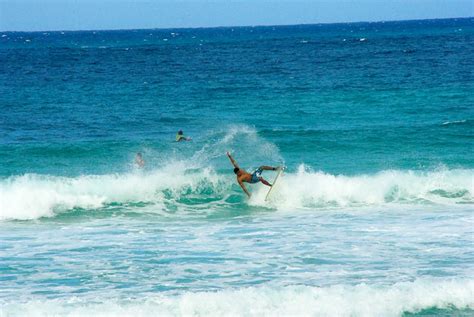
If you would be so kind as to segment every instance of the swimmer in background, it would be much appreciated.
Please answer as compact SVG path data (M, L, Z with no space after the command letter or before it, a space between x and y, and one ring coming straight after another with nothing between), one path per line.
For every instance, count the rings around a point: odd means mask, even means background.
M176 142L185 141L191 141L191 138L187 137L185 137L182 130L179 130L176 135Z
M142 153L138 152L136 155L135 159L135 163L139 168L143 168L145 164L144 160L143 159Z

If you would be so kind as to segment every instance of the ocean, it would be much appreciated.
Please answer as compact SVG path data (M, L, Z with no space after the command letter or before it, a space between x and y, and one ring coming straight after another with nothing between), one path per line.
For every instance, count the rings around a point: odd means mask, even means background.
M19 316L474 316L474 18L366 23L178 29L41 32L0 32L0 316ZM261 165L287 166L267 202L264 198L269 188L262 184L246 185L252 195L248 200L238 185L225 151L230 151L241 168L251 171ZM191 141L173 142L180 128ZM134 163L136 153L142 153L145 164L142 169ZM272 182L276 172L264 170L262 176Z

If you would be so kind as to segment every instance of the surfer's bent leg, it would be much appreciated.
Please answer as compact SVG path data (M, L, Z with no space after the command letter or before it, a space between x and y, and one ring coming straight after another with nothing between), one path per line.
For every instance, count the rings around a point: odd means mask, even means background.
M260 166L259 169L262 170L272 170L274 171L278 169L276 167L266 166Z
M272 185L268 182L262 177L260 177L259 180L264 184L271 187Z

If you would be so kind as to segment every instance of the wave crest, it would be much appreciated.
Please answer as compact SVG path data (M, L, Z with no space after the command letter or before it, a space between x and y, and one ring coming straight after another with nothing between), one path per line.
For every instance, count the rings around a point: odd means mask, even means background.
M191 210L198 207L212 212L214 203L224 204L239 203L246 207L248 201L231 199L229 197L242 194L233 174L219 174L211 168L202 168L188 169L183 162L176 162L161 169L123 174L95 175L85 175L71 178L55 176L31 174L11 177L0 181L0 219L34 219L53 216L57 213L77 208L88 209L97 209L112 205L129 205L139 212L140 205L148 205L155 212L187 208ZM387 170L371 175L362 175L350 176L329 174L321 171L315 172L301 164L295 173L286 173L276 186L269 202L263 201L269 187L258 185L247 185L253 192L253 196L248 203L252 206L262 206L279 209L350 207L396 203L407 204L433 204L450 205L466 203L474 204L473 191L474 170L445 170L426 172Z
M183 195L193 196L198 194L207 195L211 193L213 197L220 196L222 184L219 176L209 169L204 169L197 173L186 173L182 171L165 170L152 171L146 174L141 172L122 174L98 175L86 175L73 178L44 175L30 174L12 177L0 183L0 219L34 219L54 216L56 212L61 212L75 208L96 209L112 204L135 204L140 203L151 204L158 210L165 208L164 203L170 200L177 201ZM180 169L179 165L174 168Z
M377 205L391 203L414 203L445 204L474 203L472 195L474 191L474 170L442 170L425 172L421 171L414 171L386 170L370 175L362 175L350 176L329 174L321 171L313 172L302 163L295 174L286 174L284 180L276 184L271 202L277 207L284 208L298 208L311 207ZM260 190L252 202L257 204L262 202L266 191Z

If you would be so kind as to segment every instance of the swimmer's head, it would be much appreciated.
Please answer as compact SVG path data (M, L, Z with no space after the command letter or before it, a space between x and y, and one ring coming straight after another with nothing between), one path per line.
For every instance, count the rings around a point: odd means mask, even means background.
M183 131L181 130L179 130L178 133L179 135L183 135Z
M239 168L235 167L233 171L234 171L235 174L238 174L239 170Z

